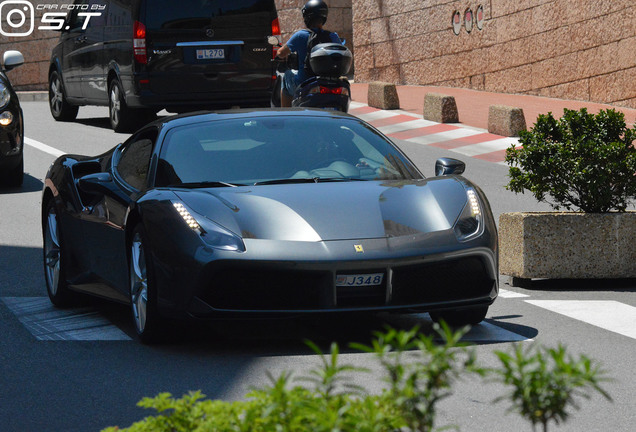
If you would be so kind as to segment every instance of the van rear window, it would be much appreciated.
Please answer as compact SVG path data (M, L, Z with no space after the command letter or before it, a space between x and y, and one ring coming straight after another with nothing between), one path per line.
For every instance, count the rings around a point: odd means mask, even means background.
M146 26L150 29L201 29L210 26L213 21L224 16L231 16L253 14L265 12L271 13L275 10L274 0L199 0L184 2L179 2L172 0L153 0L146 2Z

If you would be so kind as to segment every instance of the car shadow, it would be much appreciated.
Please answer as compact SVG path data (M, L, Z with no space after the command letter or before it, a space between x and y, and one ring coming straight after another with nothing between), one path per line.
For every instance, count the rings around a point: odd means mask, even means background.
M299 356L316 354L305 342L310 341L317 345L323 353L329 352L332 343L337 343L341 353L361 353L358 349L351 348L352 343L371 346L378 333L385 333L388 329L407 330L418 328L421 334L431 336L438 344L444 341L427 313L353 313L322 314L261 319L229 319L206 321L181 321L171 322L163 342L153 346L153 350L172 352L189 352L204 356L231 355L243 355L248 351L250 356ZM539 334L536 328L505 322L509 317L493 317L472 328L461 340L470 345L484 345L506 342L517 342L534 338ZM111 303L98 299L91 299L90 303L136 342L136 336L128 307Z
M523 284L520 288L532 291L546 291L565 292L588 291L619 292L636 292L636 278L624 278L620 279L541 279L523 280ZM511 285L510 279L507 284Z
M39 179L25 173L23 178L23 182L22 186L18 187L4 187L0 186L0 194L7 194L5 195L13 194L33 192L40 191L43 189L43 182Z
M88 126L93 127L110 130L113 130L110 123L110 119L107 117L90 117L88 118L78 118L74 120L74 122ZM159 115L155 118L160 119L166 117L168 115ZM129 135L129 132L119 132L119 134L125 135Z

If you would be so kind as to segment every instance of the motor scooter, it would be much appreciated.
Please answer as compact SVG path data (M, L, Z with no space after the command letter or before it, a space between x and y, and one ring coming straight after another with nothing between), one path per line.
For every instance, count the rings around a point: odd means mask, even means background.
M342 44L332 43L323 43L315 46L311 51L309 61L313 71L316 75L310 77L301 83L296 90L292 102L292 107L311 107L337 110L348 113L351 97L350 84L346 76L351 66L352 58L350 50ZM274 58L272 61L277 63L276 72L276 79L271 100L271 107L281 107L280 96L283 76L288 69L298 69L299 65L296 53L292 53L286 59Z

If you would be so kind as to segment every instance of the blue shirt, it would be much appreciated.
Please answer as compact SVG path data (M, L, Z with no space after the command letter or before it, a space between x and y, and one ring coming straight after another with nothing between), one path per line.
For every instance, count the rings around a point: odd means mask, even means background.
M299 68L296 78L297 80L297 85L303 82L307 78L304 69L304 65L307 52L307 44L310 34L310 30L306 29L302 29L293 34L286 44L290 49L291 52L296 52L298 56ZM329 31L332 42L340 44L342 43L337 33ZM312 29L317 32L319 29Z

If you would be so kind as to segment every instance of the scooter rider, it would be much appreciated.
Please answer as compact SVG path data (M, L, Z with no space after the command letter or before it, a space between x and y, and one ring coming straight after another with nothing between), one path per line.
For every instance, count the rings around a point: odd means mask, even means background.
M335 43L342 43L337 33L327 31L322 28L327 19L328 13L328 5L322 0L309 0L302 8L303 19L307 29L303 29L296 32L292 36L278 51L277 56L283 59L287 58L292 52L298 53L298 70L288 69L284 75L281 88L281 107L291 107L293 96L298 86L308 78L304 66L306 62L308 43L312 34L328 33L328 38Z

